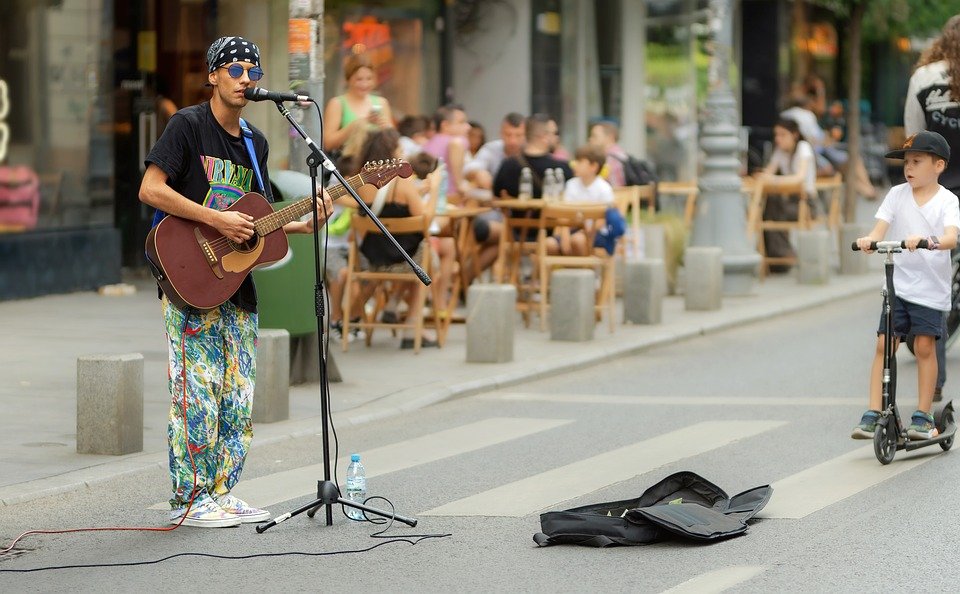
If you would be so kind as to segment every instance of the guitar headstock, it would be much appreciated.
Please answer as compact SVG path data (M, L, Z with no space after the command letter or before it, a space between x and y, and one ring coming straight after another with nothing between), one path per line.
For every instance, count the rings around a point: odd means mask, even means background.
M395 177L407 178L413 174L411 163L398 159L387 160L371 161L365 164L361 170L360 175L364 183L372 184L379 188L383 187L387 183Z

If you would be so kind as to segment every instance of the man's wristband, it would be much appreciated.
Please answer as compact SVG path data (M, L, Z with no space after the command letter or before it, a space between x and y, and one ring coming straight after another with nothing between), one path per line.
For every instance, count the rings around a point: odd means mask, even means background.
M939 238L936 236L929 236L927 240L928 242L928 250L938 250L940 245Z

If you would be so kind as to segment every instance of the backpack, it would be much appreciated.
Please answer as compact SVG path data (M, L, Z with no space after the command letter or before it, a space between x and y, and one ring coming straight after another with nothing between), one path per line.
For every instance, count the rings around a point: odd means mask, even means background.
M628 154L625 158L616 157L623 165L625 180L626 185L644 185L653 183L655 184L658 180L652 165L646 161L638 158Z
M671 536L694 542L711 542L743 534L747 529L747 521L764 507L772 495L772 487L765 485L753 488L731 497L716 485L693 472L683 471L669 476L649 488L637 499L609 502L540 514L541 531L532 537L540 547L558 544L573 544L592 547L605 547L619 545L642 545L660 541Z

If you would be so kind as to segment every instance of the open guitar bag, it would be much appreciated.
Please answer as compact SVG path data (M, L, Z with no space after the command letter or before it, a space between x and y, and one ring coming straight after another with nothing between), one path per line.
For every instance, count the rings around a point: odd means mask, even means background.
M772 487L768 485L759 486L730 497L722 489L693 472L685 471L670 475L647 489L636 499L595 504L562 511L547 512L540 515L541 531L532 537L540 547L558 544L574 544L593 547L649 544L673 537L692 542L712 542L743 534L747 529L747 522L766 505L772 494Z

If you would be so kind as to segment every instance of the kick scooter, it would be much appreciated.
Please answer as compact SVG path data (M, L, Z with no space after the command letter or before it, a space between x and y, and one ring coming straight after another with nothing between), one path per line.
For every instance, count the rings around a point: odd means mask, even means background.
M952 447L956 430L952 400L934 408L933 413L938 432L938 436L928 439L910 439L902 422L896 403L896 363L893 327L893 303L895 296L893 280L894 268L893 254L901 252L905 247L905 241L881 241L871 243L871 250L885 255L884 263L886 284L881 293L883 297L883 313L885 321L882 385L882 404L874 435L874 448L877 459L883 464L889 464L893 459L897 450L904 449L908 451L937 444L946 452ZM927 240L919 240L918 249L927 249L928 245ZM860 251L855 241L852 245L853 251Z

